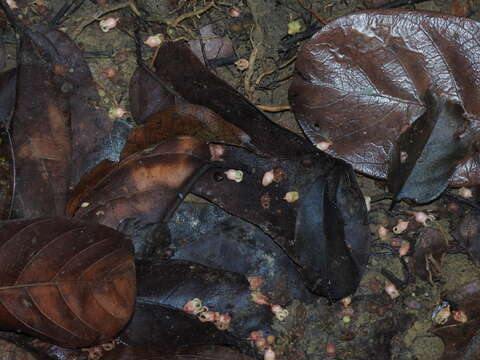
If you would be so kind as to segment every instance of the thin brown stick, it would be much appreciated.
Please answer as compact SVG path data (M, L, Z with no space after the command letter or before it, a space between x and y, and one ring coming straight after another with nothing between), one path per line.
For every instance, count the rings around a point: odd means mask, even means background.
M297 0L300 6L311 14L317 19L317 21L324 25L325 25L329 22L310 8L304 3L304 0Z
M287 105L282 106L282 105L277 106L263 105L257 105L257 109L258 108L263 111L270 112L278 112L289 111L291 110L291 106Z

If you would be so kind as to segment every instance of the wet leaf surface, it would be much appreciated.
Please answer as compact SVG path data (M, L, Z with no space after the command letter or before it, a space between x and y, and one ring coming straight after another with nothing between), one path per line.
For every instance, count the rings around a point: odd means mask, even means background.
M480 115L478 76L479 53L474 45L476 35L480 29L478 23L467 19L432 13L401 10L383 11L357 13L341 18L328 24L303 47L296 62L296 74L289 91L289 95L295 114L308 138L315 144L325 141L333 142L327 152L351 163L357 171L379 178L386 178L388 171L388 160L400 135L418 118L426 111L422 98L428 88L444 93L448 100L461 103L474 129ZM478 155L472 154L470 158L458 165L450 180L451 185L478 183L480 168L477 162Z
M435 335L439 336L443 341L445 345L445 350L442 359L447 360L462 358L466 348L472 349L468 346L472 339L480 328L480 280L476 280L458 289L451 293L446 294L445 298L451 305L453 311L463 311L467 318L467 321L462 323L455 320L452 317L443 325L435 327L432 331Z
M135 301L135 270L131 243L120 233L103 226L62 218L42 218L30 220L14 220L1 223L0 244L2 251L0 259L1 272L0 297L0 321L2 329L21 332L67 347L85 347L104 342L115 336L130 319Z
M107 162L102 163L83 179L74 191L68 205L68 214L78 219L89 220L117 229L126 219L138 219L136 226L130 229L136 229L167 220L188 192L191 185L191 179L205 167L206 161L211 157L207 144L190 137L182 137L165 141L152 148L131 155L119 163ZM137 254L140 255L143 251L145 239L144 232L129 234L134 242Z
M316 293L336 300L346 296L354 291L368 259L369 243L365 204L363 198L358 190L354 174L349 166L334 162L323 162L314 154L291 160L278 160L260 157L244 149L223 145L223 154L219 161L223 168L242 171L243 177L240 182L228 179L225 170L209 169L194 186L191 192L210 201L231 213L257 225L274 239L299 266L309 288ZM271 183L266 186L261 185L268 171L273 175ZM354 276L344 276L355 268ZM326 288L321 286L321 282L331 284ZM295 196L291 201L287 201L289 196Z
M128 138L125 146L122 152L122 159L136 152L145 149L171 137L175 137L183 135L193 136L200 140L207 142L213 141L245 146L250 148L250 137L237 127L227 122L208 108L202 106L188 104L174 105L162 111L153 114L146 119L144 124L137 127L132 130Z
M203 346L185 347L174 352L175 353L170 353L160 350L153 345L150 347L119 347L105 356L103 359L108 360L181 360L203 360L207 359L212 360L218 359L219 360L227 359L234 360L252 360L253 358L238 352L228 347L215 345L211 346Z
M210 72L190 50L187 46L179 42L168 42L161 47L155 62L156 72L160 79L190 103L208 107L224 119L242 130L251 137L251 141L258 151L262 153L279 157L288 157L316 151L308 142L308 141L270 121L264 114L228 84ZM170 59L177 59L171 62Z
M425 203L435 200L448 186L448 181L460 161L467 155L471 138L467 135L468 120L463 117L463 108L459 105L448 102L444 97L427 91L425 102L427 106L426 112L421 116L403 133L399 137L393 151L390 162L388 178L389 189L395 203L404 199L413 200L417 203Z

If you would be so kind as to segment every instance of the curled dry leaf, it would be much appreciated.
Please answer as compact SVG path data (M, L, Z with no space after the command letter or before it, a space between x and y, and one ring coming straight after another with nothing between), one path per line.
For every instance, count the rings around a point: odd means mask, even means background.
M308 138L314 143L325 141L333 142L327 152L348 161L358 171L379 178L386 178L388 171L388 160L400 135L426 111L422 98L428 88L445 95L448 100L459 103L465 110L473 129L479 118L480 112L479 61L480 54L476 38L480 25L473 21L441 14L401 10L356 13L339 19L328 24L305 45L299 55L296 65L297 71L289 91L289 95L295 114ZM472 156L459 164L450 179L450 184L457 185L475 184L480 182L480 168L476 155Z
M203 171L207 165L206 161L210 158L209 147L204 143L190 137L181 137L163 142L152 148L134 154L117 163L109 162L103 162L87 175L81 181L74 191L68 205L67 214L79 219L90 220L117 229L125 220L135 218L140 222L137 227L160 222L167 220L189 191L191 184L192 178ZM143 233L129 234L133 239L137 252L142 251L145 240Z
M133 250L130 242L120 233L105 226L61 218L40 218L31 220L16 220L0 223L0 245L2 249L0 261L0 327L5 330L20 331L56 344L67 347L85 347L101 343L111 339L120 331L129 320L132 313L136 295Z
M132 76L129 86L129 97L130 109L133 119L139 124L144 124L147 119L153 114L166 109L170 106L175 104L175 96L173 95L167 90L144 69L142 67L138 67Z
M165 350L157 347L152 343L150 346L132 347L121 346L119 347L102 358L106 360L153 360L198 360L202 359L217 360L222 360L226 359L233 360L253 360L253 358L238 352L228 347L219 345L200 345L183 347L173 352L165 352Z
M227 211L259 226L276 241L299 266L308 287L316 293L334 299L339 299L351 294L355 289L368 259L369 240L365 202L358 188L355 177L349 166L335 161L325 162L315 154L307 155L296 159L280 160L260 157L244 149L225 145L221 163L223 167L242 169L244 174L242 182L238 183L226 180L217 169L213 168L207 171L193 187L192 192L214 203ZM266 187L262 185L263 174L272 169L279 175L276 187ZM298 191L300 200L290 203L282 200L288 191Z
M444 324L436 327L431 331L441 338L445 345L445 350L442 359L449 360L460 359L464 359L465 350L474 351L474 347L479 345L472 344L472 340L476 340L475 335L480 329L480 280L476 280L450 293L444 295L444 299L450 303L454 311L462 311L467 318L467 322L458 322L452 317Z
M137 127L132 130L128 138L121 157L124 158L136 152L147 148L169 138L184 135L193 136L200 140L207 142L213 141L220 142L225 142L237 145L250 147L250 137L237 127L227 122L208 108L203 106L188 104L174 105L165 110L153 114L146 119L144 124Z

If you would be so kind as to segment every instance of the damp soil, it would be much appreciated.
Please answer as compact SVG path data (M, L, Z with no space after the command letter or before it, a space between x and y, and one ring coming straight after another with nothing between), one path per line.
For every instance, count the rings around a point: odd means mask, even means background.
M409 241L413 250L423 226L415 223L409 211L424 211L436 217L429 225L441 231L447 242L454 242L453 233L462 217L471 210L469 206L444 196L428 206L415 207L402 203L391 211L389 199L380 200L386 193L385 184L359 175L360 184L365 195L379 201L371 203L370 226L373 243L372 254L366 273L349 306L340 303L330 304L322 297L306 303L299 299L288 305L289 315L285 322L276 322L274 327L279 335L274 346L278 360L327 359L327 350L332 344L336 353L329 358L344 359L406 359L433 360L442 358L445 343L433 333L432 311L441 302L444 294L472 281L480 278L480 268L473 263L466 254L457 251L445 256L435 279L422 280L410 270L411 256L400 258L397 248L391 246L391 239L395 237ZM223 0L228 5L219 5L185 22L186 30L179 27L168 33L171 37L190 39L192 35L198 36L200 26L214 24L215 34L231 38L237 57L250 60L250 69L239 71L234 64L214 68L215 73L249 98L254 104L275 107L288 105L287 93L293 71L294 58L302 41L308 40L308 33L322 26L317 17L330 21L336 18L365 8L364 2L356 0L317 0L312 2L292 0L245 0L240 2ZM133 27L125 8L108 14L120 18L119 27L106 33L101 31L95 17L106 8L122 2L96 0L98 5L88 0L62 23L61 29L70 34L77 33L76 42L85 52L88 63L97 82L103 105L106 109L119 106L128 109L128 83L136 66ZM159 18L173 18L205 6L201 0L138 0L138 7ZM60 0L31 1L17 0L25 22L41 22L59 9L64 2ZM15 39L11 30L4 23L2 37L6 50L5 69L15 66ZM297 133L301 134L292 112L288 111L266 112L269 118ZM419 3L415 8L451 13L454 1L435 0ZM393 234L391 230L400 218L411 222L407 231L399 236ZM386 281L397 283L400 295L393 300L384 290ZM293 42L287 31L292 21L300 25L300 31L293 35L301 41ZM473 1L469 17L480 21L480 4ZM148 63L155 55L155 50L144 47L144 55ZM381 225L390 230L385 238L380 239L377 231ZM105 77L105 69L110 67L117 71L113 78ZM239 11L240 17L230 17L229 10L234 7ZM187 201L197 202L196 198L188 197ZM155 31L165 31L164 27L159 26Z

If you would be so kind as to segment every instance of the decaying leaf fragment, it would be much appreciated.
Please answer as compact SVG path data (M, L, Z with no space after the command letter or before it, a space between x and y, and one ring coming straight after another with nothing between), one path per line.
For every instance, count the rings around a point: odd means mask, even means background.
M455 232L455 237L460 243L467 251L471 259L478 265L480 265L480 214L477 212L471 212L464 217L458 226Z
M22 220L14 220L0 223L0 245L2 249L0 256L0 326L3 330L20 331L35 337L66 347L86 347L102 343L113 338L129 320L132 313L136 295L134 258L131 243L120 233L105 226L57 217Z

